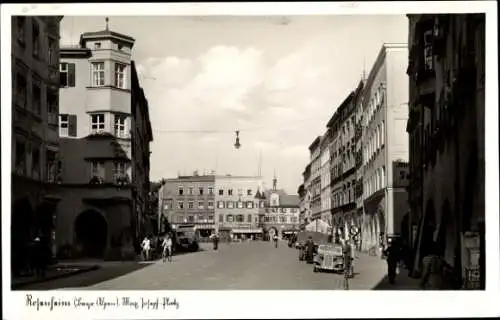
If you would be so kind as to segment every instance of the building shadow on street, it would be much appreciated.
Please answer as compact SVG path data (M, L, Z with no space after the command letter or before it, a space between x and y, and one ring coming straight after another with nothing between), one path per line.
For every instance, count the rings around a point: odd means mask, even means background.
M44 281L32 284L25 284L16 286L13 290L50 290L74 288L79 288L91 286L102 282L111 280L139 270L152 265L148 264L143 264L135 262L125 262L123 263L104 264L95 270L90 271L57 279Z

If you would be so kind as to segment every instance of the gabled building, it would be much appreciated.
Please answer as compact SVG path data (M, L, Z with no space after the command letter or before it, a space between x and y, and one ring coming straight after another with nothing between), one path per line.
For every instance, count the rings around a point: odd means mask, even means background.
M61 48L59 123L62 189L57 222L58 244L61 248L61 254L79 257L104 257L112 259L135 258L134 244L148 232L146 219L149 188L150 149L149 144L153 140L147 100L139 83L135 66L131 58L132 50L135 40L129 36L112 31L107 26L103 31L82 33L78 45Z
M265 214L263 218L264 220L264 237L268 239L272 237L277 234L279 238L284 239L299 231L299 195L289 195L283 190L277 188L277 178L274 176L273 183L273 189L264 191L264 210Z

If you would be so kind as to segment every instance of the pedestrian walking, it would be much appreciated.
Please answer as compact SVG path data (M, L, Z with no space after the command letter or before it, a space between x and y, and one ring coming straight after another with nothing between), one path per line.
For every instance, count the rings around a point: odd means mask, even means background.
M384 251L384 256L386 260L388 269L388 278L390 284L394 284L396 277L398 273L398 265L401 259L401 248L396 240L388 239L388 247Z
M274 241L275 248L278 248L278 237L276 233L273 237L273 241Z
M216 251L218 250L218 247L219 237L217 233L213 233L211 236L213 244L213 250Z
M33 250L34 248L33 257L33 263L35 271L35 275L39 277L44 277L45 275L46 268L47 264L46 253L47 250L45 249L43 240L41 236L42 235L39 235L35 237L34 241L34 245Z
M352 265L353 259L353 252L352 245L349 240L344 240L342 246L343 257L344 263L344 268L345 278L351 278L353 275L353 269Z
M312 262L314 257L314 243L311 236L309 236L306 242L305 246L306 250L306 254L305 259L308 263Z
M145 236L144 240L143 240L141 245L143 254L145 261L149 261L150 257L151 243L151 241L148 236Z
M167 259L170 262L172 262L172 245L173 245L171 237L167 234L164 239L162 243L162 247L163 251L162 252L163 261L164 263Z
M447 266L442 256L438 252L437 248L437 244L433 242L428 249L428 254L424 256L423 261L421 282L420 283L420 287L424 290L441 290L445 289L444 275L447 270Z

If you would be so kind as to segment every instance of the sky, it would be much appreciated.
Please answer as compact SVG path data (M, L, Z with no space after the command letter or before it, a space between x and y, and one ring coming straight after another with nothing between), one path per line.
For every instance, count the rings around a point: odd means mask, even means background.
M151 181L175 177L179 174L191 174L195 169L201 173L215 170L217 174L256 175L261 171L266 187L271 187L274 173L278 180L278 187L294 195L302 181L302 173L309 161L309 146L317 136L324 133L328 121L338 106L357 85L364 71L368 74L383 43L406 43L408 35L408 21L405 15L328 15L330 16L257 17L215 16L179 17L141 16L109 16L109 28L113 31L128 35L135 39L132 58L136 62L140 81L148 100L154 139L151 145ZM81 33L105 29L105 17L65 16L61 24L61 44L77 44ZM241 148L235 149L235 130L239 130Z

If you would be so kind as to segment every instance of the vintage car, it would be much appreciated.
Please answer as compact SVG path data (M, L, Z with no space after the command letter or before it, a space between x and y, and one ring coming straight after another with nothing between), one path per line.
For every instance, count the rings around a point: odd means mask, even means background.
M316 254L318 246L328 244L328 235L319 232L309 231L303 231L298 233L296 246L299 250L299 261L306 260L306 243L309 238L311 238L313 242L314 246L314 254ZM308 262L312 263L312 260Z
M334 272L343 272L344 268L344 263L343 256L342 247L337 245L319 245L317 252L314 258L313 265L313 271L317 272L321 270L330 270Z

